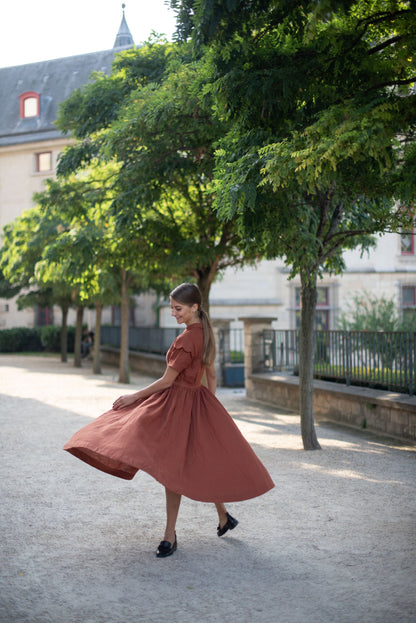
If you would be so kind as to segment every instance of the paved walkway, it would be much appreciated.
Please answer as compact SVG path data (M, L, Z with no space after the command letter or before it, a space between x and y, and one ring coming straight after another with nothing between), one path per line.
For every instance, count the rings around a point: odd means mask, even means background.
M241 522L237 529L220 539L216 535L217 520L213 506L184 499L178 522L178 551L168 559L156 559L154 552L164 530L164 496L162 487L142 471L129 483L98 472L60 449L73 432L108 408L115 397L133 388L116 384L114 370L107 368L101 376L93 376L88 362L81 371L56 359L0 355L0 414L1 422L0 505L1 555L0 576L0 623L285 623L414 623L416 619L415 450L373 436L327 425L317 427L323 452L304 452L300 442L299 417L248 402L242 390L221 390L217 393L271 473L277 488L260 498L229 506ZM131 380L142 386L150 379L136 376Z

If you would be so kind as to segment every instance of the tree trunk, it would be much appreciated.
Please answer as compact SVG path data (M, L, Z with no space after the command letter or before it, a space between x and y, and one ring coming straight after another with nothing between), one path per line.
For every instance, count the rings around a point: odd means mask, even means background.
M127 280L127 275L125 270L121 270L122 283L121 288L121 326L120 349L119 374L118 381L120 383L130 383L129 358L129 298Z
M303 444L305 450L315 450L321 448L316 435L313 413L313 374L314 352L314 322L317 296L316 277L311 283L310 276L301 275L301 312L300 345L299 386L301 429Z
M62 317L62 322L60 340L61 362L66 363L67 361L67 338L68 334L67 327L67 322L69 306L66 304L61 305Z
M101 301L97 301L95 308L96 312L95 331L94 337L93 360L93 374L101 374L101 363L100 352L101 330L102 304Z
M76 313L76 328L75 333L74 356L74 367L81 367L82 363L81 362L81 353L82 331L82 327L84 306L78 306Z
M206 312L209 316L209 298L211 285L214 280L217 273L217 263L215 263L209 267L205 270L198 271L197 277L199 282L197 284L200 290L202 299L202 307Z

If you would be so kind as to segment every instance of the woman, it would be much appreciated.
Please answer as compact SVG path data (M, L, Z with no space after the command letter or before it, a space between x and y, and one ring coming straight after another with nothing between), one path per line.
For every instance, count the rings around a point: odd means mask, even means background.
M263 494L274 486L270 476L222 405L215 397L216 377L214 366L215 344L212 328L207 314L201 307L201 295L197 285L185 283L175 288L170 294L171 312L178 324L185 323L186 329L173 343L167 354L167 365L164 375L152 384L132 394L120 396L113 404L113 408L77 432L63 448L67 451L100 470L125 479L132 479L138 470L144 470L165 486L167 518L165 532L156 554L160 558L170 556L178 548L175 528L182 494L195 500L215 503L219 519L217 533L220 537L239 523L227 511L224 503L248 499ZM205 371L207 387L200 383Z

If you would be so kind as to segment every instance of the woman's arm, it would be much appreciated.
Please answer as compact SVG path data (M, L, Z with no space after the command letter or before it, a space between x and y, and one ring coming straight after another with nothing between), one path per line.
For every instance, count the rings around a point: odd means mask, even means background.
M179 373L174 369L168 366L163 376L148 386L132 394L120 396L113 404L113 409L116 410L128 406L141 399L144 399L157 392L167 389L172 385Z
M211 366L206 366L205 369L207 384L208 389L214 394L215 394L217 382L215 368L214 369L214 364L209 365Z

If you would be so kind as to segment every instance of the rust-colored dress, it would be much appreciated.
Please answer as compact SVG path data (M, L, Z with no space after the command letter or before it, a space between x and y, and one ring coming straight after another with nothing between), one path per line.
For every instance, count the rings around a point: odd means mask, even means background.
M211 391L201 384L204 369L201 362L203 343L203 327L201 323L195 323L188 326L182 334L177 337L167 353L167 364L179 372L172 386L122 409L108 411L75 433L63 449L96 468L124 479L132 479L138 470L144 470L169 489L195 500L207 502L234 502L256 497L273 488L274 484L265 468L239 430L229 414Z

